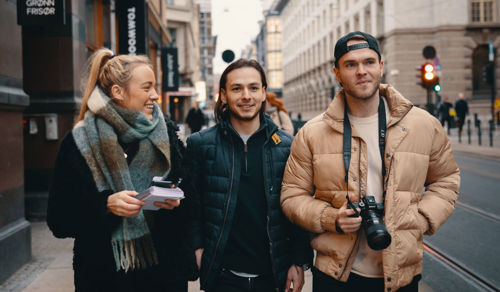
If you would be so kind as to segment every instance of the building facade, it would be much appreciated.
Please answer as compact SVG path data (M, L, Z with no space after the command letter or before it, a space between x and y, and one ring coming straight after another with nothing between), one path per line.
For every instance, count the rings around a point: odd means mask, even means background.
M195 83L201 80L200 67L199 23L199 7L194 0L167 0L167 13L168 23L167 21L168 30L172 38L172 42L168 46L172 48L177 48L178 58L179 90L166 93L170 117L175 121L180 122L184 121L192 103L196 98Z
M284 98L288 108L294 112L301 112L304 118L308 119L324 111L340 87L332 70L334 47L337 40L348 32L359 30L372 34L378 39L381 47L384 64L384 73L383 82L391 84L416 105L425 104L427 97L426 91L418 83L416 67L430 61L440 65L441 98L449 98L452 102L456 100L459 92L463 92L468 100L472 111L487 116L491 103L490 86L482 79L482 69L488 61L488 43L492 41L494 49L494 64L498 58L497 49L500 45L500 6L498 0L459 0L448 2L433 0L412 1L408 0L309 0L305 1L291 0L277 0L273 5L273 9L280 12L283 29L283 44ZM434 60L426 60L422 54L423 48L428 45L434 46L438 55ZM432 102L437 102L434 96Z
M205 82L206 90L206 100L200 100L202 107L211 106L215 91L213 85L214 81L213 64L216 48L216 36L212 36L212 11L211 0L197 0L199 7L199 32L200 54L200 61L201 81Z
M241 58L252 59L258 60L257 59L257 50L256 46L255 41L253 41L245 47L241 52Z
M0 154L0 227L0 283L4 282L11 274L31 259L31 225L25 218L24 197L24 174L23 133L29 125L23 126L23 112L29 104L29 97L23 90L23 67L22 44L22 29L17 23L16 11L17 7L16 1L0 1L0 35L7 36L9 41L0 42L0 134L3 138Z
M268 83L268 91L276 93L278 97L282 97L283 81L282 48L281 44L282 40L281 21L279 13L273 10L264 10L264 20L260 22L260 30L254 42L255 45L256 59L265 69ZM246 52L247 54L252 52Z

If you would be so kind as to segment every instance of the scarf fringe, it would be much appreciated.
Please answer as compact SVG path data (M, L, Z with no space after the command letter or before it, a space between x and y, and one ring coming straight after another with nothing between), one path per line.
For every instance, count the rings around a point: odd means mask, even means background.
M150 234L147 234L140 238L124 241L120 241L112 240L112 247L116 265L116 271L123 270L127 273L129 270L144 269L156 265L159 263L157 254Z

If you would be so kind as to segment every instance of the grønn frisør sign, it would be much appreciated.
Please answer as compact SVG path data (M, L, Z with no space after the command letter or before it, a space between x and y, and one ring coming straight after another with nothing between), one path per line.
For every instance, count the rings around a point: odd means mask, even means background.
M18 24L23 26L36 25L65 25L65 0L17 0L17 8Z

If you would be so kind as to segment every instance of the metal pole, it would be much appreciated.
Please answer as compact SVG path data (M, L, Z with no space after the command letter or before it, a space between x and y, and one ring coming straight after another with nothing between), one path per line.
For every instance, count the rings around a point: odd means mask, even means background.
M489 122L489 131L490 147L493 147L493 136L494 122L495 121L491 120Z
M434 115L434 109L432 104L431 103L432 96L431 95L431 89L429 88L427 88L427 111L432 115Z
M469 146L471 143L471 121L469 120L467 120L467 128L468 142Z
M495 116L494 109L495 100L496 90L496 69L493 62L491 62L490 65L493 69L492 68L493 76L493 80L491 86L491 119L493 122L494 118L494 114Z
M478 119L477 123L478 131L478 145L482 145L481 137L482 133L481 128L481 120Z

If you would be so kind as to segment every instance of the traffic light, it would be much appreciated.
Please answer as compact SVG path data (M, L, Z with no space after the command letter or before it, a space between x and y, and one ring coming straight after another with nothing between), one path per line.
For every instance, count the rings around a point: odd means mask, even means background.
M483 81L490 85L493 85L494 81L494 73L495 68L493 63L490 63L483 67Z
M433 86L433 90L438 93L441 91L441 85L439 83L439 79L438 77L438 82Z
M437 76L435 68L433 64L431 63L425 63L425 64L421 66L421 77L422 87L429 89L438 90L440 90L440 85L436 89L435 85L439 85L439 77Z

